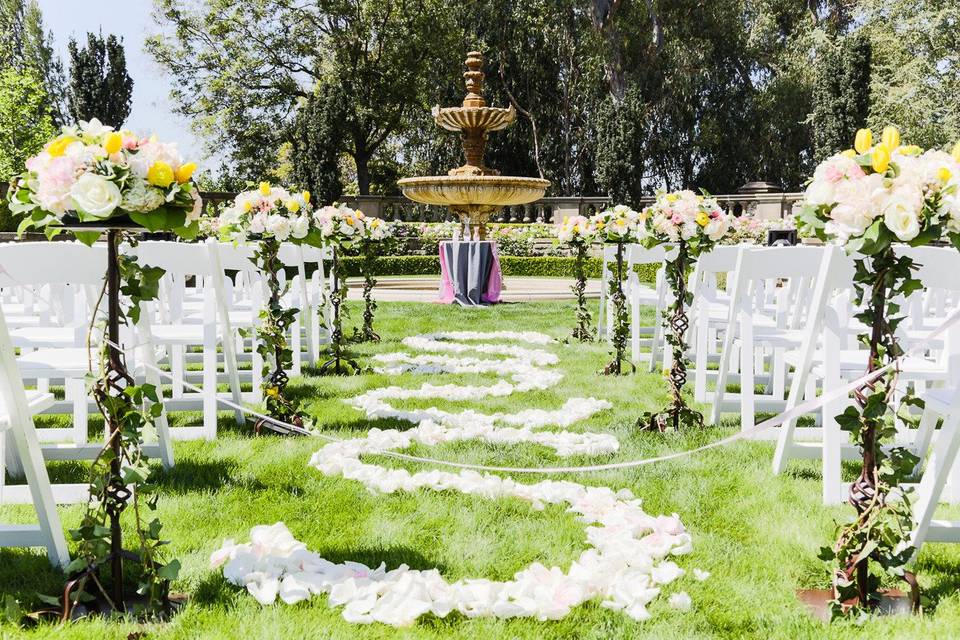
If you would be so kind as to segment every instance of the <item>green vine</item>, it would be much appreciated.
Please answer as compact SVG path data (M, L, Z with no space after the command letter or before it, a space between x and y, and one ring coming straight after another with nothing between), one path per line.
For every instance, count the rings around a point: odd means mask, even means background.
M69 532L77 545L77 555L66 569L71 578L65 590L64 619L77 606L103 601L107 610L150 616L170 613L169 583L178 577L180 562L175 559L166 561L161 547L169 543L161 539L162 524L157 517L147 521L146 512L156 510L158 496L155 492L154 475L142 447L145 434L153 432L155 420L161 416L164 407L158 389L152 384L137 384L127 371L122 352L105 342L98 355L101 377L93 383L93 396L110 432L107 441L91 465L89 480L89 498L79 526ZM124 311L116 300L118 318L128 317L134 322L139 321L142 303L156 299L162 269L140 266L134 256L118 256L120 232L109 232L110 254L116 261L115 277L109 274L104 291L115 285L128 299L129 305ZM99 576L99 571L119 553L123 559L136 560L136 591L143 599L137 602L125 601L123 585L107 585ZM132 506L134 528L138 545L136 554L117 548L120 538L119 515ZM95 310L90 335L95 330L103 292ZM116 332L107 328L106 335L111 342L117 342ZM132 246L137 241L131 236L128 240Z
M849 501L857 512L856 520L838 528L838 538L834 546L821 549L821 559L837 563L833 579L835 596L830 608L835 616L844 613L844 602L857 601L853 609L864 610L877 605L883 575L901 578L908 583L915 606L919 595L915 576L905 568L914 550L906 542L913 527L908 491L899 486L912 475L919 458L905 448L885 445L893 440L897 429L889 413L898 372L895 367L855 390L856 402L836 418L841 429L851 434L864 454L861 474L851 487ZM897 255L888 242L886 247L867 257L857 259L854 280L857 305L868 303L856 317L871 329L869 333L860 335L860 340L869 350L868 373L879 370L904 353L894 335L902 318L896 300L922 288L922 283L912 277L913 262L909 257ZM922 407L922 401L908 394L903 400L904 405Z
M364 302L363 321L362 327L355 332L354 339L358 342L380 342L380 337L375 331L373 325L377 304L372 295L372 291L377 282L375 277L379 245L380 243L366 239L361 242L360 248L362 263L362 271L364 282L362 294Z
M583 242L575 243L575 256L573 268L574 274L574 284L570 287L576 298L576 326L572 334L573 338L582 342L593 342L592 317L588 308L585 292L587 282L585 266L587 255L588 245Z
M608 288L613 306L613 332L611 338L614 358L603 370L603 375L622 375L624 371L623 362L627 363L631 369L635 368L625 355L627 342L629 337L629 317L623 285L625 275L624 248L624 242L617 242L615 267L611 272Z
M332 266L334 275L333 280L333 287L330 293L331 299L332 313L327 327L330 338L330 349L331 357L320 367L320 374L351 375L359 373L360 369L358 363L350 357L345 348L345 341L343 331L343 319L347 314L346 302L348 290L345 271L339 268L338 259L338 252L334 248Z
M302 427L305 418L297 403L287 398L286 389L289 379L286 372L293 366L293 354L286 337L300 310L295 308L285 309L280 302L286 291L281 285L277 274L284 268L279 259L280 242L273 237L264 237L259 242L251 257L252 262L256 265L268 285L269 297L259 315L261 321L256 330L258 340L257 351L262 359L262 387L267 412L272 418Z

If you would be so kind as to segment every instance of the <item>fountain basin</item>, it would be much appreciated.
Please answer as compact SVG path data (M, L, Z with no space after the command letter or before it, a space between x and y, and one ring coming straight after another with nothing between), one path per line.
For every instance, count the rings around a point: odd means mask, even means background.
M434 176L407 178L398 181L398 185L407 198L425 204L447 206L459 213L474 214L489 214L503 206L526 204L541 199L551 183L545 179L508 176L498 176L454 175L452 176Z
M480 107L454 107L442 108L438 106L434 107L432 114L437 124L446 130L458 132L463 130L474 129L490 132L504 129L515 121L516 113L512 105L508 108Z

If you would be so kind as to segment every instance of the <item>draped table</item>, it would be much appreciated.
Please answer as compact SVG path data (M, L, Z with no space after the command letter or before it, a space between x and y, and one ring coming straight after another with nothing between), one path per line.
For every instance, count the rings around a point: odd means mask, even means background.
M439 244L439 254L441 269L441 280L438 302L448 304L456 302L463 306L477 306L499 302L502 285L502 278L496 242L487 240L479 241L444 241Z

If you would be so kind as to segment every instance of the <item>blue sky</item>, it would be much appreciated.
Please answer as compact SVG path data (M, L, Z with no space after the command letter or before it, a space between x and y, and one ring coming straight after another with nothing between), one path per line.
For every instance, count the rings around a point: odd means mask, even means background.
M146 36L159 32L151 17L152 0L38 0L46 28L53 31L56 50L67 67L67 44L71 36L84 43L88 32L102 31L105 36L111 33L124 39L128 71L134 81L132 105L127 127L142 133L154 132L164 140L177 142L184 156L199 161L203 160L202 145L192 133L187 119L174 113L169 94L171 80L144 50L143 45Z

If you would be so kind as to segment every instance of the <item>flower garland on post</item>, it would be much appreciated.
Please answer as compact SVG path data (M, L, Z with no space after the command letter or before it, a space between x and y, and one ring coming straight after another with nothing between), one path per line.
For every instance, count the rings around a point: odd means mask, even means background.
M381 249L380 243L393 235L392 226L380 218L366 216L358 210L357 215L361 223L360 251L362 259L362 271L364 279L363 293L364 307L362 328L356 331L354 338L357 342L380 342L380 336L374 331L373 324L377 304L372 295L372 291L377 281L375 277L377 258Z
M592 318L587 306L585 293L586 285L585 261L588 249L597 236L597 229L588 218L579 215L571 217L565 216L555 230L558 243L566 244L573 248L575 253L574 270L574 284L570 287L576 298L576 326L572 334L573 338L582 342L589 342L593 340Z
M82 241L91 246L106 230L108 258L105 286L91 325L92 332L104 294L107 299L107 323L99 357L100 376L93 386L93 396L106 421L107 442L91 465L90 494L80 526L70 532L80 554L68 566L69 579L64 591L62 619L69 619L74 608L81 603L90 611L140 613L150 616L170 614L169 583L178 576L180 561L164 559L160 519L147 520L145 510L155 510L158 496L153 493L152 474L142 447L142 436L162 413L160 390L149 384L138 385L126 369L124 354L118 346L120 321L139 322L141 303L155 299L163 269L138 265L136 258L119 254L126 229L173 232L187 240L196 236L202 205L192 177L196 165L183 162L175 145L137 136L129 131L115 131L95 120L68 127L26 163L26 172L14 179L9 192L11 212L24 217L19 226L19 233L32 228L43 229L49 238L69 229ZM121 516L131 506L137 554L123 548ZM127 578L135 579L135 588L127 588ZM131 559L139 570L128 571ZM135 236L125 239L135 245Z
M915 146L900 146L899 131L889 126L876 146L869 130L858 131L854 148L827 159L817 167L806 192L800 224L822 239L838 242L856 256L854 283L857 305L865 305L856 317L870 328L859 339L869 349L868 372L878 371L903 353L895 333L902 318L897 300L922 288L922 283L912 277L913 260L899 253L894 243L903 242L915 247L925 245L945 235L960 248L960 144L951 155L942 151L924 151ZM849 501L856 511L856 520L840 527L837 542L821 550L821 558L834 563L832 612L840 616L851 601L850 610L873 610L879 602L881 574L898 576L908 583L915 608L920 600L915 576L905 568L913 553L908 536L913 527L908 492L898 485L911 475L918 458L905 448L890 445L896 430L888 415L897 377L896 368L874 377L854 392L855 403L836 418L841 428L853 435L862 452L862 470L849 493ZM920 401L907 395L903 403L917 405Z
M672 365L669 374L672 401L670 407L664 411L645 414L638 422L638 426L663 432L668 428L679 430L681 424L699 427L703 425L703 415L687 405L681 393L686 381L686 332L689 326L686 309L692 302L692 294L687 291L687 277L689 269L695 265L700 255L709 250L730 231L729 219L715 199L684 190L678 192L658 194L653 205L644 210L642 217L645 225L643 244L648 248L659 245L673 245L665 264L665 277L675 299L662 319L667 330L666 339L672 349Z
M615 268L611 271L608 288L613 306L613 332L611 340L614 351L614 358L603 370L603 375L621 375L623 371L622 363L626 361L632 370L636 368L625 356L626 347L629 336L629 316L626 304L626 298L623 288L623 281L626 277L624 248L626 244L638 242L643 231L639 213L625 205L620 204L594 215L590 221L597 231L598 237L605 241L616 245L616 253Z
M285 309L280 302L287 289L281 287L278 274L284 267L278 256L282 242L321 246L320 232L312 215L309 192L292 193L263 181L258 189L242 192L237 195L232 205L221 211L217 225L221 239L237 242L254 241L258 245L251 258L267 283L269 297L259 315L261 321L256 330L258 341L257 350L263 359L262 389L268 415L276 420L304 428L305 417L296 402L287 397L285 390L289 379L286 371L294 364L286 335L300 310L295 308ZM290 431L260 418L255 425L255 431L259 434L264 426L285 434Z
M336 375L351 375L360 372L359 364L348 356L344 348L342 317L346 312L347 287L346 276L339 264L339 251L353 247L360 240L363 233L363 221L364 215L361 211L351 209L345 205L335 206L328 205L317 210L314 216L320 231L322 245L331 247L333 255L332 259L333 285L331 293L332 316L328 326L331 342L331 358L320 367L321 374L332 373Z

